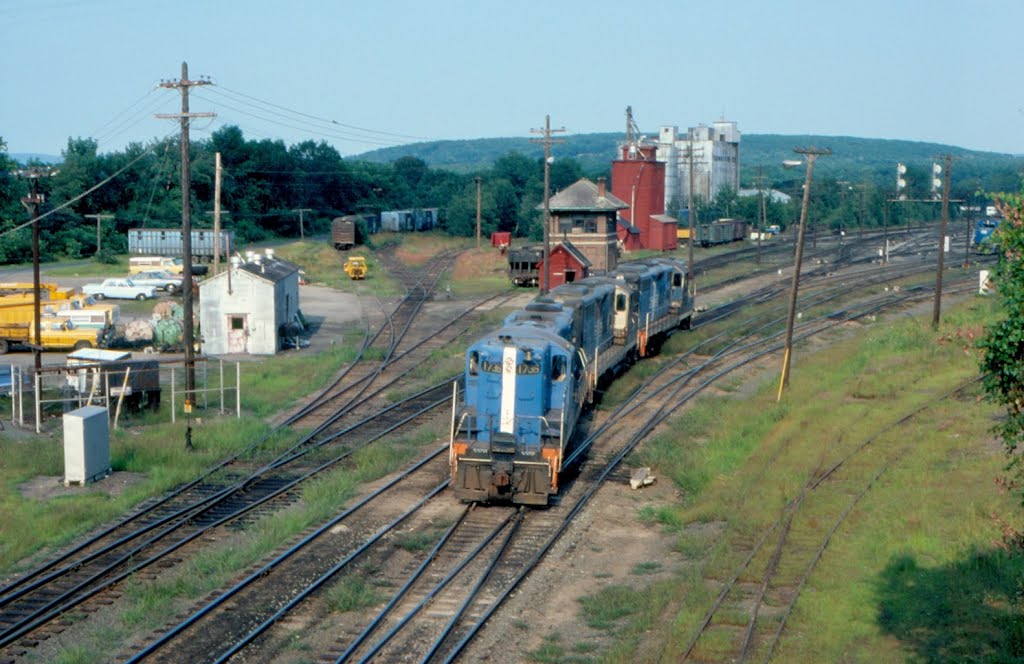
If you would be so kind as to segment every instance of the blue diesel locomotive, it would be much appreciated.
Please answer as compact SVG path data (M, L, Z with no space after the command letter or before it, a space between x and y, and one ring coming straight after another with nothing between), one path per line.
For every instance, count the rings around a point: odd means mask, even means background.
M996 249L994 241L992 237L998 226L1000 219L988 217L978 220L976 223L973 238L973 242L976 253L981 254L993 253Z
M659 341L676 329L688 329L694 312L686 284L686 263L674 259L655 258L623 263L608 274L558 286L507 317L502 326L472 344L467 350L462 399L453 405L450 445L451 486L456 497L469 501L504 501L532 505L547 505L551 496L558 493L560 475L576 458L574 446L576 426L584 408L593 401L598 384L637 359L653 352Z

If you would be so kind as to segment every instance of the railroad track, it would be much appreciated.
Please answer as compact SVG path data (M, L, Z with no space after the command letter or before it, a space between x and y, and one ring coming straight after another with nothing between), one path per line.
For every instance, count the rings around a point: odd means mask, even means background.
M621 422L632 434L612 433L598 426L598 434L609 440L629 439L633 442L617 452L611 449L591 449L592 459L610 459L606 464L588 463L596 469L580 475L587 480L568 488L556 506L542 514L550 521L536 531L551 535L544 541L509 535L500 553L492 545L500 530L484 538L475 546L474 566L477 582L462 581L454 584L462 593L469 587L478 591L457 602L461 609L452 611L453 600L440 600L451 580L436 590L418 590L420 598L430 597L448 608L433 611L413 610L404 594L396 594L388 604L390 615L423 615L419 619L365 618L365 624L389 635L392 629L381 626L402 624L400 631L414 636L390 636L352 635L349 643L336 643L328 652L336 653L339 660L352 661L386 652L409 652L412 643L429 644L429 652L417 651L421 657L438 659L457 656L495 608L543 554L607 476L636 443L674 410L719 378L761 357L778 352L779 342L777 333L762 341L763 348L755 353L749 343L741 348L742 360L732 359L728 352L721 351L701 365L702 378L696 371L664 372L664 382L647 385L652 394L672 394L670 399L637 398L629 400L631 411L613 414L608 421ZM265 657L274 652L272 644L284 638L273 634L275 624L288 620L289 612L298 610L321 616L311 609L298 609L316 590L307 588L288 602L282 613L264 619L260 629L241 638L229 649L212 661L224 661L248 648L246 657L257 651ZM797 339L829 329L843 320L864 315L886 304L893 304L912 295L891 293L880 301L865 304L857 311L847 308L842 315L833 314L799 326ZM500 572L495 571L500 560L516 561ZM492 557L492 566L480 567L480 557ZM453 569L448 573L433 572L433 578L464 572ZM653 410L641 413L639 403ZM439 617L448 619L439 631ZM688 383L697 383L691 390L682 389ZM538 516L532 513L523 520L536 520ZM577 499L576 491L584 491L584 497ZM409 582L418 584L421 573ZM432 556L430 565L440 565ZM517 555L505 554L518 548ZM252 624L252 618L241 622ZM339 573L337 569L324 575Z
M452 645L450 643L454 638L450 635L446 637L449 645L444 647L457 649L456 651L461 650L464 645L465 640L472 637L472 634L476 632L471 623L468 627L464 625L458 628L461 634L465 634L460 642ZM476 616L480 618L479 625L486 621L486 616L490 615L490 609L482 608L477 608L467 614L471 617ZM9 599L11 592L19 592L21 590L5 588L0 596L0 606L2 606L5 601ZM218 517L212 513L211 513L204 518L211 523L218 524ZM491 594L495 596L507 596L507 593L496 591L491 591ZM274 489L270 486L273 482L267 482L267 494L273 493ZM539 555L543 555L542 554L535 554L535 558L539 559ZM279 484L277 488L281 488L285 484ZM507 573L502 576L510 576L510 573ZM595 454L595 458L602 455ZM538 550L535 546L533 550ZM560 510L561 505L557 506ZM169 558L168 560L173 560L173 558ZM70 606L74 606L78 604L73 604ZM73 563L69 563L70 567ZM46 576L45 574L41 576Z
M448 381L385 408L381 414L360 419L315 440L310 437L261 465L248 458L261 441L219 464L202 477L142 509L0 589L0 653L22 651L66 627L60 617L71 609L110 597L118 582L155 565L172 567L203 534L231 523L243 524L296 501L295 489L307 480L349 458L354 451L401 426L419 423L451 397ZM318 449L330 441L342 450L325 460L305 460L306 452ZM407 365L415 364L414 346L401 353ZM424 289L416 299L422 304ZM393 352L398 342L389 343ZM457 328L457 321L446 327ZM429 283L436 284L436 275Z

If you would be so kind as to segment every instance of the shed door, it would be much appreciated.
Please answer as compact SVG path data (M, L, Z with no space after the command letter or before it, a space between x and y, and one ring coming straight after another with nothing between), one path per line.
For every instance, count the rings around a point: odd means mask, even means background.
M246 352L246 340L249 334L248 315L244 314L233 314L228 315L227 336L227 349L228 353L242 353Z

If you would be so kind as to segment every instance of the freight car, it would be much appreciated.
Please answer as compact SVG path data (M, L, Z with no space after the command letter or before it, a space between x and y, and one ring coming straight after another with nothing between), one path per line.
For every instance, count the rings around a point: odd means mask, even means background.
M697 240L701 246L706 247L743 240L747 237L748 225L745 221L738 219L725 218L697 227Z
M347 250L352 248L356 243L356 216L350 216L338 217L332 220L331 231L331 240L333 245L336 250Z
M184 258L182 245L183 233L181 229L132 229L128 231L128 249L130 255L157 256L174 256ZM192 262L212 261L215 253L215 234L212 229L191 230L191 246ZM219 250L225 263L234 251L234 231L222 230L220 233Z
M507 250L508 262L508 274L512 283L517 286L537 286L539 282L539 265L543 259L543 247L539 245L526 245L521 247L511 248Z
M420 209L394 210L380 212L380 230L387 232L427 231L437 227L439 208L424 208Z
M649 356L663 339L677 329L688 329L693 315L692 300L686 290L686 262L665 258L653 258L621 264L611 273L561 285L505 318L504 325L471 344L466 353L463 394L453 405L449 455L452 490L458 499L470 501L509 501L520 504L545 505L559 492L560 478L583 456L575 428L584 409L593 402L597 387L639 357Z

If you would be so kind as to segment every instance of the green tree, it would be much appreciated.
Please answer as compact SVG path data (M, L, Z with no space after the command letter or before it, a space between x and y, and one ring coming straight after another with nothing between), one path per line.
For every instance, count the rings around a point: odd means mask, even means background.
M1005 408L1005 418L994 427L994 431L1002 441L1009 459L1007 467L1011 484L1024 502L1024 457L1016 452L1024 441L1024 198L1020 195L1007 195L1000 198L999 207L1005 217L993 236L998 248L999 260L993 275L1005 318L990 326L979 344L983 354L980 364L984 389L990 398Z

